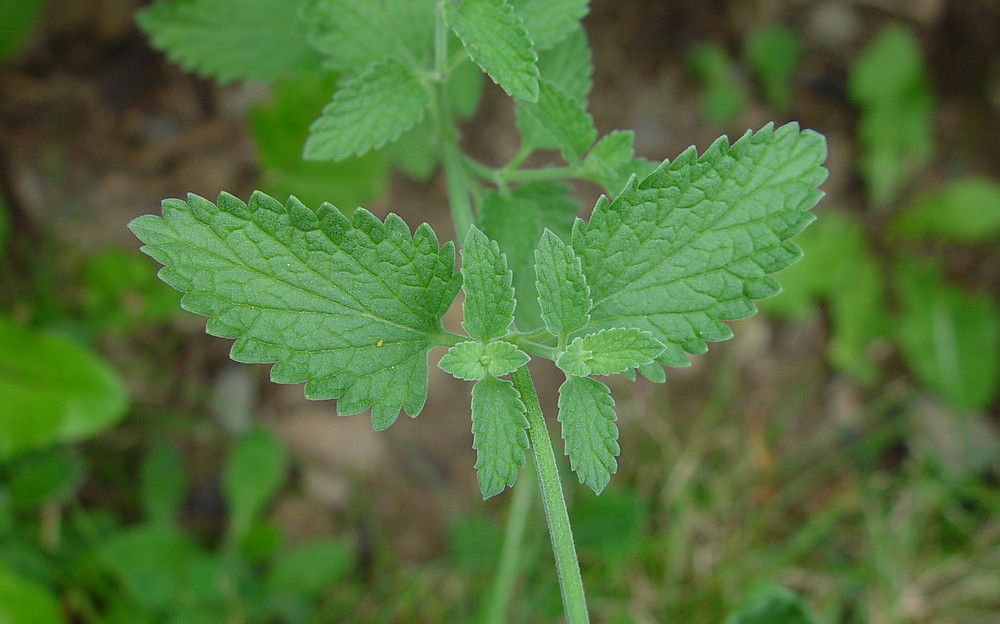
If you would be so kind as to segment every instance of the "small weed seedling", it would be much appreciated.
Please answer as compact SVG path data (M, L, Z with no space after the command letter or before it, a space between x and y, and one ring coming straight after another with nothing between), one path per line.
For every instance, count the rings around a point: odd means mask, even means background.
M162 216L143 216L129 224L149 255L164 265L159 277L183 293L182 308L209 317L207 333L235 340L230 357L242 363L273 363L272 381L304 384L308 399L335 399L341 416L369 409L375 430L388 428L402 410L416 418L426 401L429 350L448 346L438 366L458 378L473 381L471 406L478 481L485 499L513 485L530 452L536 466L568 622L576 624L589 618L555 456L527 366L532 357L550 359L567 375L559 390L558 417L571 467L581 481L599 494L617 469L618 433L609 388L596 377L618 374L664 381L664 366L686 366L688 358L733 335L724 321L746 317L757 310L752 300L776 295L781 289L771 274L795 262L801 252L790 240L814 219L809 211L823 194L816 187L826 178L824 137L793 124L748 132L732 145L722 136L699 157L693 148L659 165L634 157L631 132L614 131L600 139L586 108L591 72L589 49L579 20L587 13L587 0L305 0L160 0L139 18L155 43L187 66L219 79L270 79L289 72L340 71L339 88L310 130L304 149L305 158L336 161L382 149L415 132L443 165L462 260L457 274L455 243L441 244L428 224L412 229L393 213L382 220L360 207L347 216L331 204L308 207L293 196L283 203L257 191L245 202L223 192L215 203L197 196L163 201ZM454 79L478 67L514 99L522 144L512 161L497 169L475 161L459 150L457 123L465 97ZM599 199L588 221L581 220L564 182L583 179L602 183L615 200ZM446 331L440 320L462 289L464 336ZM558 150L567 165L526 169L525 158L539 149Z

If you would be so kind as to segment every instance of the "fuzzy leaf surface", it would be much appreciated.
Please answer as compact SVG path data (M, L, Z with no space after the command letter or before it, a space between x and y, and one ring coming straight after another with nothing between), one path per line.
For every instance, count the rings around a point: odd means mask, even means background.
M518 16L522 18L525 27L537 51L548 50L565 39L576 28L589 11L589 0L511 0L511 4Z
M508 269L505 255L500 251L498 243L490 240L476 227L472 226L461 253L462 259L461 271L465 296L463 304L464 319L462 325L468 334L477 341L484 342L504 336L513 322L515 303L512 272Z
M534 253L535 260L536 284L542 320L550 333L563 339L569 334L586 326L589 321L589 311L592 305L581 262L573 251L572 247L564 243L550 230L546 229Z
M498 341L485 344L474 341L465 341L454 345L439 362L440 368L457 378L471 381L482 379L488 375L496 377L508 374L527 363L531 358L513 344L505 341Z
M446 3L444 17L446 22L462 42L470 57L499 85L512 97L520 100L535 101L539 96L537 56L520 17L515 14L512 7L504 0L453 0Z
M620 373L652 363L663 350L663 345L653 338L651 333L633 328L612 328L575 338L558 358L556 362L557 366L570 375L576 376L599 375L608 375Z
M553 146L559 149L566 162L578 162L583 154L593 143L597 134L591 116L586 110L585 103L577 99L554 83L542 80L539 85L539 94L536 102L520 102L517 110L519 115L530 117L540 128L540 138L531 141L539 147Z
M524 405L512 382L488 376L475 383L472 392L473 447L477 450L476 470L479 484L484 500L499 493L507 486L513 486L520 467L524 466L526 460L525 451L530 447L526 430L528 426Z
M492 239L497 241L512 271L517 301L515 319L519 330L529 330L540 327L540 314L534 267L534 252L537 242L546 227L565 239L569 238L573 216L580 210L580 206L570 198L568 186L551 182L535 182L518 187L508 195L491 191L485 194L480 204L477 222L480 228Z
M815 188L826 178L826 170L821 166L826 154L825 138L791 123L776 129L769 124L757 132L748 132L732 146L722 136L698 159L693 146L672 162L665 161L640 183L634 178L611 204L602 197L588 222L576 221L571 244L581 260L594 303L589 329L632 327L647 331L666 347L656 360L669 366L688 366L687 354L707 351L706 341L728 340L733 333L722 321L748 317L757 310L752 301L780 293L780 285L769 275L788 266L802 254L790 239L814 219L808 211L823 194Z
M355 75L372 64L388 58L401 62L413 69L424 67L429 63L433 50L435 0L304 0L302 14L307 26L308 40L314 48L322 53L328 66L346 74Z
M620 452L613 400L608 387L599 381L586 377L574 377L570 376L559 388L558 419L562 424L562 436L565 441L565 453L569 457L572 470L577 473L578 479L599 494L610 480L610 475L617 471L616 457Z
M158 277L184 294L181 304L185 310L211 317L205 329L209 334L235 340L230 356L237 362L275 363L270 378L277 383L305 383L305 395L312 399L338 398L337 413L350 415L371 407L374 428L388 428L402 408L413 417L421 411L426 395L428 350L442 342L441 318L460 289L460 277L453 272L455 254L452 242L440 247L430 226L421 225L413 235L398 216L390 214L383 222L361 208L349 220L327 203L314 212L292 197L285 205L257 191L246 204L229 194L220 194L217 205L193 194L184 201L170 198L162 203L163 217L147 215L130 222L130 229L146 244L141 250L165 265Z
M294 0L159 0L139 12L137 18L140 27L146 32L155 48L162 51L183 67L224 83L236 80L268 80L290 72L319 66L319 57L306 41L305 28L299 14L301 2Z
M416 76L400 62L388 59L374 65L361 75L349 81L335 93L332 102L325 107L322 114L310 127L310 134L305 144L304 157L311 160L341 160L353 155L361 155L394 140L422 119L430 102L429 94Z

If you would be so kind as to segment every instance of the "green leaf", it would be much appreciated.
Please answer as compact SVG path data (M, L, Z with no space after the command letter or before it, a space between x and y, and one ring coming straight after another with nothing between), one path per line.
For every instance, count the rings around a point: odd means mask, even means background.
M562 340L569 334L586 326L589 321L589 311L592 305L581 262L570 246L564 244L551 230L545 229L534 255L535 259L536 285L542 318L548 331Z
M268 591L299 599L316 599L342 582L349 575L355 558L350 547L338 541L325 540L300 544L293 549L281 551L278 559L268 572L265 582Z
M898 342L905 361L924 385L958 409L982 409L990 405L997 395L1000 384L1000 308L995 300L987 294L968 293L944 280L939 270L911 258L905 258L898 263L894 282L901 309L895 328Z
M891 227L897 232L910 236L967 242L981 242L1000 235L1000 184L991 179L972 177L951 182L939 192L924 196L898 215L893 221Z
M539 84L539 94L536 102L518 102L517 114L529 116L543 131L542 140L533 142L539 146L553 145L557 147L566 161L571 163L578 162L596 138L596 129L590 116L582 102L554 84L542 79Z
M239 542L257 517L269 503L286 479L288 459L286 450L276 438L265 430L256 428L239 440L231 451L222 475L222 488L228 505L229 519L229 537Z
M270 103L252 108L249 122L260 163L262 182L265 192L277 197L286 197L293 194L307 205L317 205L326 201L338 206L349 207L364 205L381 194L387 182L389 167L385 153L375 151L356 158L347 158L338 162L321 162L305 160L303 156L303 146L308 137L310 124L318 117L337 87L338 82L335 74L324 72L305 75L293 80L281 80L273 85Z
M182 505L187 488L187 480L183 458L178 448L173 444L163 442L154 444L148 451L141 466L141 501L147 520L157 524L171 524L175 521Z
M522 20L535 48L539 52L549 49L561 42L575 30L589 11L589 0L510 0L515 12Z
M448 0L445 5L444 19L462 42L470 57L499 85L512 97L520 100L535 101L539 96L537 56L521 20L505 0Z
M45 587L33 581L20 577L0 566L0 621L4 624L57 624L65 621L57 600Z
M578 23L563 40L552 48L539 54L538 66L541 77L561 88L564 92L585 105L592 87L593 66L591 49L584 28Z
M331 103L325 107L321 115L311 126L304 150L305 158L313 160L341 160L353 155L360 155L394 140L422 119L431 100L428 91L416 76L400 62L389 59L373 65L358 77L347 82L335 94Z
M508 269L505 255L501 253L498 243L490 240L476 227L472 225L461 253L462 259L461 271L465 296L463 304L464 319L462 325L468 334L477 341L484 342L504 336L513 322L515 305L514 290L512 286L512 272Z
M568 377L559 389L558 419L562 424L562 436L565 441L566 454L570 459L571 469L577 473L578 479L599 494L610 480L610 475L617 471L616 458L620 451L618 443L618 429L615 423L616 415L613 409L614 402L606 385L589 377Z
M539 182L524 185L513 190L509 196L491 191L485 194L478 208L477 223L484 233L499 244L513 273L513 280L517 302L515 318L519 330L530 330L540 326L540 313L534 266L534 252L536 244L545 228L549 228L558 235L569 238L573 216L581 209L569 196L569 186L548 182Z
M615 374L652 363L663 350L663 345L654 338L651 333L634 328L614 328L603 330L574 339L559 356L556 361L557 366L570 375L579 376Z
M428 67L433 51L435 0L382 0L375 2L352 0L304 0L302 14L307 25L308 41L324 55L327 66L348 74L355 74L375 62L391 59L401 62L414 70Z
M453 346L439 362L439 367L457 378L471 381L483 379L487 374L496 377L508 374L526 364L531 358L512 343L501 341L485 344L474 341L464 341Z
M767 586L757 590L747 601L747 605L727 618L724 624L814 624L816 620L808 606L801 598L792 592L780 586Z
M181 306L190 311L211 317L205 330L212 335L237 339L230 356L239 362L275 362L270 378L277 383L306 383L306 397L316 399L338 398L338 414L353 414L372 406L372 424L381 431L394 422L401 407L413 417L421 411L427 393L427 352L442 341L441 319L460 288L460 277L454 274L454 247L450 242L441 247L429 226L421 225L413 236L397 215L389 215L384 223L362 208L355 211L351 222L329 203L314 212L292 198L284 205L257 191L247 204L228 194L220 194L218 206L197 196L163 202L163 218L149 215L134 220L129 227L146 245L142 250L166 266L158 276L185 294Z
M524 466L526 460L525 451L530 447L526 431L528 424L525 414L525 407L511 382L488 376L475 383L472 392L473 448L477 450L476 468L479 485L484 499L489 498L499 493L507 486L513 486L520 467Z
M738 117L743 108L746 99L745 86L741 80L733 62L723 47L717 43L700 43L690 53L689 62L694 73L701 79L703 88L702 99L703 114L711 121L718 124L728 124Z
M656 360L665 365L684 366L689 363L685 354L707 351L706 341L728 340L733 332L721 321L747 317L757 310L751 300L775 295L781 287L768 275L788 266L802 254L789 239L814 220L808 211L823 194L815 188L827 177L821 164L826 154L824 137L790 123L775 130L770 124L755 133L749 132L731 146L723 136L698 159L692 146L671 163L667 161L641 182L632 181L610 205L605 197L598 201L588 224L577 220L572 237L573 249L581 259L594 304L589 329L632 327L647 331L666 347Z
M784 26L773 26L751 33L745 42L745 53L748 63L762 85L764 94L768 102L779 109L785 109L791 100L791 78L801 59L802 47L794 31Z
M864 51L852 68L848 82L849 95L863 110L858 126L858 139L864 149L858 165L867 185L869 199L878 206L885 206L892 202L902 188L929 157L933 148L933 119L934 103L921 55L919 42L914 34L903 26L892 26L885 29Z
M574 542L581 555L585 554L597 558L606 564L624 563L630 561L636 550L648 544L644 528L647 504L642 496L628 491L617 491L613 489L602 492L600 496L574 496L569 512L572 522Z
M73 500L86 477L87 468L81 455L73 446L58 446L27 454L4 464L5 484L10 495L10 502L14 509L27 510L36 513L46 504L62 504Z
M122 380L110 365L86 348L63 337L22 326L0 316L0 392L0 460L6 460L29 450L85 439L113 427L124 415L128 406L128 398Z
M199 560L205 557L193 540L174 526L146 524L124 531L116 532L95 545L103 564L103 568L117 579L125 593L145 611L166 612L176 608L179 597L191 591L192 583L191 573Z
M635 161L633 144L634 140L634 132L616 130L604 136L590 149L584 160L584 177L599 183L612 193L617 193L622 188L634 171L634 165ZM655 163L653 168L649 169L643 177L655 169Z
M319 58L306 41L305 28L299 14L301 2L294 0L160 0L138 12L137 21L150 38L152 45L183 67L224 83L236 80L269 80L284 74L318 67Z

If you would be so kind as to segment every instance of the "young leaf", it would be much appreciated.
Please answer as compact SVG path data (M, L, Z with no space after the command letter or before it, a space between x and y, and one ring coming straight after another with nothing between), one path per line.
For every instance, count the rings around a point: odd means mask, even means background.
M1000 183L987 178L971 177L952 182L935 194L924 196L894 219L891 226L894 231L910 236L942 239L974 243L984 241L1000 235Z
M546 229L534 253L537 291L542 318L548 331L562 340L569 334L584 327L589 321L589 311L592 305L580 259L574 253L572 247L564 243L550 230Z
M647 331L666 347L656 360L672 367L689 365L685 353L703 353L707 348L706 341L727 340L733 333L722 321L750 316L756 310L751 300L773 296L781 287L769 275L793 263L802 253L789 239L814 220L808 211L823 194L815 188L824 180L825 139L820 135L791 123L776 129L770 124L755 133L749 132L732 145L722 136L698 159L692 146L671 163L667 161L641 182L631 181L613 203L600 199L588 223L577 220L571 242L581 260L594 302L589 328L632 327Z
M338 398L339 414L354 414L371 406L374 428L383 430L395 420L401 407L413 417L421 411L426 395L428 350L439 343L443 332L440 320L460 288L460 276L453 274L454 248L450 242L440 248L432 229L422 224L412 236L400 217L389 215L384 223L360 208L350 222L332 205L324 204L315 213L293 198L284 205L257 191L246 204L226 193L219 195L218 206L195 195L163 202L163 218L149 215L134 220L129 227L145 244L143 251L165 265L158 276L184 293L183 308L211 317L205 330L212 335L236 339L230 357L239 362L275 362L270 378L277 383L305 383L306 397L316 399Z
M562 424L562 436L565 441L566 453L569 457L572 470L577 473L578 479L599 494L610 480L610 475L617 471L616 457L621 450L617 442L618 429L615 423L616 415L613 409L614 402L606 385L591 378L570 376L559 388L558 419Z
M137 21L149 37L153 45L183 67L224 83L236 80L268 80L284 74L319 66L319 57L306 41L305 28L299 14L301 2L294 0L159 0L138 12Z
M373 65L361 75L349 81L336 92L331 103L325 107L322 114L312 125L304 150L305 158L313 160L341 160L352 155L360 155L394 140L422 119L430 102L429 94L416 76L401 63L391 58Z
M377 2L366 0L304 0L302 15L307 27L307 38L314 48L324 54L326 65L341 72L353 75L375 62L389 58L401 62L413 69L426 67L433 49L435 0L381 0Z
M531 358L510 342L498 341L485 344L474 341L465 341L454 345L439 362L439 367L457 378L471 381L483 379L487 374L496 377L508 374L527 363Z
M488 239L478 228L472 225L461 253L462 259L461 271L465 296L463 304L464 319L462 325L468 334L477 341L484 342L504 336L513 322L515 305L514 290L512 286L512 272L508 269L505 255L501 253L497 243Z
M571 376L607 375L625 372L631 369L650 364L663 350L663 346L650 333L633 328L611 328L574 339L557 359L556 365Z
M576 28L589 11L589 0L510 0L515 12L521 19L534 45L535 49L540 52L548 49L563 41Z
M532 42L522 24L521 20L505 0L449 0L445 5L444 19L461 40L470 57L499 85L513 98L534 102L539 96L537 56L532 46Z
M513 282L518 303L515 312L515 320L520 330L529 330L537 328L540 322L534 267L534 248L544 229L549 228L561 236L568 239L573 216L580 210L579 205L569 197L569 186L548 182L536 182L517 187L508 195L490 191L485 194L479 206L477 224L488 237L497 241L513 272Z
M543 130L543 141L538 145L553 145L558 148L567 162L578 162L585 151L592 145L596 137L596 130L583 102L575 98L553 83L543 80L539 84L539 94L536 102L519 102L517 110L519 115L527 115Z
M526 461L525 451L530 447L526 431L528 424L524 406L517 391L511 382L488 376L475 383L472 392L473 447L477 450L476 470L479 484L484 500L501 492L505 486L513 486L519 469Z

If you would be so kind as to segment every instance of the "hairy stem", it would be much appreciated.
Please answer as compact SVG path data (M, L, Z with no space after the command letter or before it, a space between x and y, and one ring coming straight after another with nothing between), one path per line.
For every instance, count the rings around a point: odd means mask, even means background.
M554 553L557 572L567 624L584 624L589 622L584 590L565 499L562 488L555 455L530 374L525 366L511 373L511 378L527 409L528 431L542 496L542 500Z

